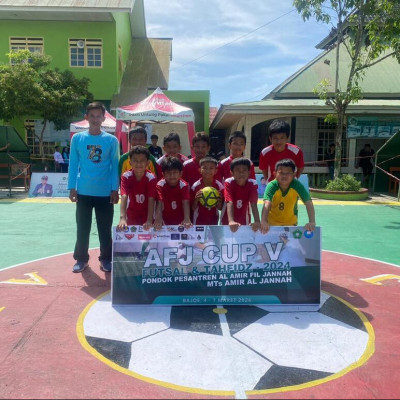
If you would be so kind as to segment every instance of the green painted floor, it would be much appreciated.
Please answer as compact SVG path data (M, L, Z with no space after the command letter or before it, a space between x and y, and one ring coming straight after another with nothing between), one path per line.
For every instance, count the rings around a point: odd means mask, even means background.
M73 251L75 240L75 205L67 202L30 202L1 200L0 205L0 218L1 222L0 239L0 269L37 259ZM399 249L400 235L400 207L392 205L371 204L355 205L351 203L344 205L332 203L315 204L317 225L322 226L322 250L329 250L392 263L400 266L400 253ZM90 248L98 247L97 231L94 222L91 235ZM307 217L304 205L299 205L299 225L305 225ZM114 224L119 220L119 206L115 210ZM60 268L70 267L60 264ZM74 262L71 254L71 266Z

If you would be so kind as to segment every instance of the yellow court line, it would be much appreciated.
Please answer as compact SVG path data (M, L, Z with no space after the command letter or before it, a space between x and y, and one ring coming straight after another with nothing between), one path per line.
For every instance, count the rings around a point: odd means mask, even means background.
M391 200L385 201L379 201L375 200L367 201L343 201L325 200L313 199L313 205L322 205L326 206L333 205L359 206L387 205L400 207L400 202L392 201ZM65 197L54 198L30 198L0 198L0 203L5 202L9 203L11 202L34 203L46 203L69 204L73 204L69 199ZM263 200L259 198L258 203L259 205L263 204Z

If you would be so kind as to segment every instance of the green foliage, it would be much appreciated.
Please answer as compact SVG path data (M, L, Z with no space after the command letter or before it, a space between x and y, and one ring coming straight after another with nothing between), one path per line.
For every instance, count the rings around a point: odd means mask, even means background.
M341 162L340 144L342 140L343 127L346 122L346 111L349 104L358 102L362 97L361 83L368 68L389 57L396 57L400 63L400 0L294 0L293 4L305 21L311 18L326 24L333 25L331 36L335 40L336 66L334 83L325 78L316 87L314 91L327 105L331 106L337 117L336 148L335 177L339 177ZM346 80L344 87L340 87L340 54L339 49L343 47L346 50L351 60L348 71L344 72Z
M328 182L325 188L326 190L335 191L359 191L361 188L361 184L354 176L347 174L346 174L332 180L328 181Z
M0 65L0 119L10 120L16 117L22 117L28 115L40 115L44 122L49 121L54 122L56 129L64 129L68 127L71 118L78 114L84 102L92 100L93 96L89 91L89 78L76 78L71 71L60 71L49 67L51 57L23 50L7 54L12 63Z

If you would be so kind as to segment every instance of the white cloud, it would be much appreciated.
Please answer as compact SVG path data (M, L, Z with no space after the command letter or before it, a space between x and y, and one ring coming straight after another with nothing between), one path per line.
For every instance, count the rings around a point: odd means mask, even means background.
M243 101L266 90L264 95L321 52L313 47L329 33L330 27L312 22L304 23L299 14L295 11L283 16L293 9L292 0L261 1L257 0L168 0L145 0L145 9L148 37L172 37L173 55L170 74L169 89L189 90L206 89L210 90L213 104L228 103Z

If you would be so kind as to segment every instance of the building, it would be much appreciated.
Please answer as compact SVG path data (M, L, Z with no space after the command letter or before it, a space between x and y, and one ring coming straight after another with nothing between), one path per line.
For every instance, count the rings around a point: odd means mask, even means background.
M227 138L232 131L241 130L247 135L246 157L251 158L257 167L260 152L268 143L267 130L271 121L276 118L286 119L291 124L291 136L290 141L303 149L306 165L304 172L309 174L311 186L321 186L328 178L328 170L323 160L323 156L330 143L335 141L335 126L324 122L326 115L334 111L314 93L313 89L324 79L334 82L336 67L335 46L332 46L332 37L328 37L316 47L324 50L321 54L278 86L261 101L222 105L210 126L213 136L219 136L219 141L214 146L227 148ZM361 170L355 168L356 157L365 143L370 143L376 152L400 127L400 66L395 58L391 57L368 69L361 85L364 97L356 104L350 104L347 110L347 133L343 137L343 152L342 173L361 174ZM347 52L341 47L340 76L347 71L350 61Z
M13 50L26 49L48 55L52 57L51 67L57 67L61 70L71 69L78 78L85 77L90 79L90 89L95 99L103 102L109 110L118 106L131 104L139 101L147 96L148 87L168 88L169 68L172 51L172 39L147 39L143 0L67 0L63 1L35 0L21 0L17 2L12 0L0 0L0 63L9 62L6 54ZM11 122L26 141L33 155L38 154L38 141L34 138L35 130L42 129L41 121L32 116L27 116L21 121L16 120ZM56 132L51 125L45 132L45 154L53 154L55 142L65 144L69 138L69 130ZM78 115L76 119L81 120L83 115Z

